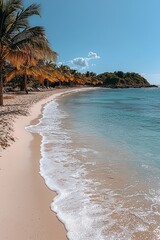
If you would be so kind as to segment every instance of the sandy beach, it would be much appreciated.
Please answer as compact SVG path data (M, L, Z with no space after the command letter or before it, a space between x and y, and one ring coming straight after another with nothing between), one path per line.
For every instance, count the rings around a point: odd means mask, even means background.
M67 233L62 223L58 220L56 216L50 209L50 205L55 195L55 193L49 190L46 186L43 179L39 173L40 147L40 136L36 134L32 134L26 131L24 127L34 122L34 123L38 122L38 118L41 116L42 106L57 96L67 92L76 91L73 89L55 89L57 90L35 93L31 93L28 95L17 95L13 94L4 99L4 105L1 109L0 115L1 119L0 132L0 143L1 147L0 156L0 190L1 194L0 201L0 219L1 239L6 240L27 240L31 239L46 240L63 240L67 239L66 235Z

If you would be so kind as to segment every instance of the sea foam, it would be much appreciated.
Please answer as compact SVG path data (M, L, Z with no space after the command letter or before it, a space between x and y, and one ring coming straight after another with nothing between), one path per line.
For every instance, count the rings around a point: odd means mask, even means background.
M58 218L64 223L68 232L68 236L70 240L87 239L100 239L101 229L92 227L97 220L91 217L92 212L98 212L100 207L90 202L89 194L84 193L88 191L88 184L89 180L85 179L86 171L84 165L76 157L76 153L83 155L93 151L93 155L98 153L92 149L82 148L72 148L72 141L69 132L60 126L63 118L67 118L67 115L58 108L58 104L55 100L46 105L43 112L43 116L39 123L35 126L29 126L27 130L34 133L39 133L42 137L41 152L40 169L40 173L49 188L57 192L57 196L51 205L52 210L57 213Z

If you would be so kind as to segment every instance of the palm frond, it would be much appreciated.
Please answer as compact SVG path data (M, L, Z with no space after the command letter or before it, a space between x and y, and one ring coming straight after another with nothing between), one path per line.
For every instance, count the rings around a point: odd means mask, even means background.
M33 40L33 37L44 37L45 33L45 32L44 28L40 26L38 26L34 27L25 29L21 32L15 35L12 39L12 43L13 45L22 42L27 39L27 40L32 38Z
M6 36L11 37L9 36L14 36L20 32L20 29L27 29L25 28L29 27L29 23L27 18L23 19L19 19L19 13L17 13L16 17L15 15L10 17L11 18L8 18L5 24L9 26L6 29ZM14 20L13 18L14 16Z
M22 11L19 15L19 20L22 20L34 15L36 15L40 16L40 5L38 4L31 4L29 7Z
M6 82L9 82L10 81L14 78L23 74L23 70L22 69L18 69L17 68L13 69L10 71L6 73Z
M31 65L36 65L37 61L37 59L33 57L30 53L26 54L28 53L21 51L16 50L18 51L13 50L15 51L10 50L7 55L6 58L10 63L11 65L17 67L15 68L19 69L24 65L27 63L29 63Z
M7 32L9 28L15 20L17 12L21 10L22 8L22 1L20 0L9 0L7 1L1 0L0 7L0 38L3 38L1 37L6 36L6 32Z
M37 56L37 59L45 59L49 61L56 61L57 56L58 54L49 47L49 44L44 33L44 29L41 27L35 27L23 31L23 32L18 34L17 36L13 38L12 47L12 49L16 48L21 49L25 48L26 45L32 50L30 51L32 55Z
M6 0L3 6L3 10L5 11L5 15L7 16L20 9L23 9L23 4L22 0L8 0L7 2Z
M29 27L28 17L29 19L29 17L35 15L39 15L40 17L40 5L36 4L33 4L29 6L29 7L24 10L22 10L18 12L15 20L9 30L7 34L8 34L14 31L19 31L19 29L21 29Z

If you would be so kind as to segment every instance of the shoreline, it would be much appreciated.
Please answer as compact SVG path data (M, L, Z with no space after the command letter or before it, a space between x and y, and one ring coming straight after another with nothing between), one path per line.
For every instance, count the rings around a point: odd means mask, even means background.
M1 238L11 240L26 240L31 239L46 240L67 240L67 232L64 226L57 217L55 213L51 210L50 206L56 194L47 187L44 180L39 173L39 161L41 157L40 150L41 136L35 133L31 133L25 130L26 126L37 123L40 119L45 105L59 96L73 92L90 90L92 88L77 88L73 89L60 89L54 90L50 97L45 98L32 105L31 109L29 110L30 116L20 116L15 120L13 128L14 130L14 136L16 140L11 146L3 150L0 154L0 183L1 195L0 202L1 206L0 215Z

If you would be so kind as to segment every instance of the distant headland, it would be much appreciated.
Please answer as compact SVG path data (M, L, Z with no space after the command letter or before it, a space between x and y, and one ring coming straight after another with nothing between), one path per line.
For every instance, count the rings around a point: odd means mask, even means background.
M157 87L156 85L152 85L143 77L139 74L138 73L130 72L125 73L121 71L116 71L118 72L107 72L100 74L96 76L99 81L101 81L101 83L103 87L116 88L133 88L150 87Z

